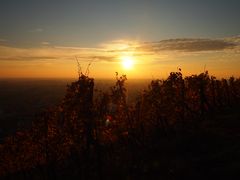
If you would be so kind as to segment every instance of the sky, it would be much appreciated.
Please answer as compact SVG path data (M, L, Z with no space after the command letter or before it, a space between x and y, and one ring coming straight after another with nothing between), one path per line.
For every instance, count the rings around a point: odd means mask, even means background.
M131 78L160 78L165 77L172 71L176 71L180 66L185 75L200 73L206 69L212 74L219 77L240 76L240 0L234 0L120 0L40 0L0 0L0 78L63 78L74 77L78 75L76 58L80 64L82 72L86 71L88 64L90 64L90 76L97 78L113 78L116 71Z

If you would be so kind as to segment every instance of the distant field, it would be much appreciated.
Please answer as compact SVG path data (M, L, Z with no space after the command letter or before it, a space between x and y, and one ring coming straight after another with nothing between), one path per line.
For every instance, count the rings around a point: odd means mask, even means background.
M24 128L30 126L32 121L36 115L44 109L55 105L59 103L64 96L67 84L69 84L76 79L1 79L0 82L0 131L5 134L12 133L18 128ZM128 80L126 85L128 92L128 99L129 103L134 100L139 93L150 83L150 80ZM116 79L108 80L100 79L95 81L95 89L105 91L109 91L110 87L114 85Z

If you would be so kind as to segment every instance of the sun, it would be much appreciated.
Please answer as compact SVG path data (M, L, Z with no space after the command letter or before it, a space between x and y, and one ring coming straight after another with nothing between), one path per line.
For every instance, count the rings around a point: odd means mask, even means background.
M123 68L129 70L133 68L134 64L134 58L131 56L123 56L119 59L121 59Z

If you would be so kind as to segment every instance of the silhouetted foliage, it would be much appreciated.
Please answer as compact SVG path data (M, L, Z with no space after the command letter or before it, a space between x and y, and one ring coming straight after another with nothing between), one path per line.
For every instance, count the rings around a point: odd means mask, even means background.
M205 124L215 123L214 118L219 112L230 107L239 107L240 93L240 79L231 78L219 80L205 72L198 75L183 77L180 68L178 72L172 72L166 80L152 80L147 89L142 91L139 95L134 104L128 105L127 100L127 91L125 85L126 75L120 76L116 72L116 84L106 92L94 92L94 79L79 73L79 79L67 87L66 94L61 104L51 109L45 110L33 123L31 129L25 131L17 132L13 135L6 138L4 143L0 145L0 174L3 178L42 179L65 179L69 178L96 179L111 179L115 177L122 179L150 178L157 177L165 179L174 179L177 175L186 172L178 168L178 153L189 147L186 142L198 133L202 134L206 131L198 130ZM185 144L177 147L179 143ZM190 169L190 173L195 172Z

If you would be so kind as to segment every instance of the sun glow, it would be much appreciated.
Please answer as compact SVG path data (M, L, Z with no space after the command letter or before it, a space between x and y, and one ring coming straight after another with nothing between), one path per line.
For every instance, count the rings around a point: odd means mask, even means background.
M122 56L121 59L123 68L126 69L130 70L131 69L133 68L134 62L134 58L131 56Z

